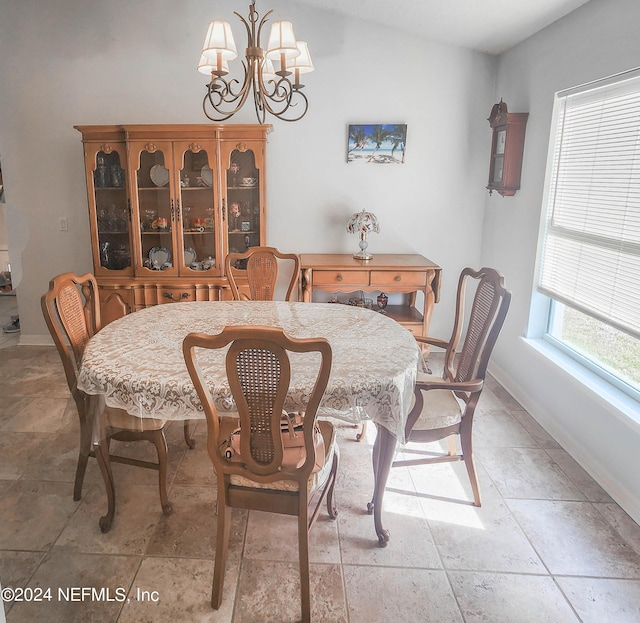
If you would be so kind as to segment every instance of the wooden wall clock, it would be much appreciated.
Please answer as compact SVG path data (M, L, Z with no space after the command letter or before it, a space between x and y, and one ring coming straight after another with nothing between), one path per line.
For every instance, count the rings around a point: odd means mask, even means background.
M488 120L493 131L489 177L487 188L491 195L494 190L503 196L513 196L520 187L520 183L526 125L529 113L509 113L505 102L501 101L493 106Z

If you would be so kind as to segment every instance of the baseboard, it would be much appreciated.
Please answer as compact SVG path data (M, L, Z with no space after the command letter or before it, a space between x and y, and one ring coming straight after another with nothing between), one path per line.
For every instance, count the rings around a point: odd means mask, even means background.
M50 335L29 335L21 334L19 339L18 346L54 346L54 343Z

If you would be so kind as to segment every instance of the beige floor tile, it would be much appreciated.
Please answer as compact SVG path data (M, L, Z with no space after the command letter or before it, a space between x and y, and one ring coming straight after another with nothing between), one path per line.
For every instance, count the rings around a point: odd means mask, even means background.
M50 600L15 603L7 618L8 623L33 623L37 621L58 621L68 623L85 623L89 621L97 623L108 623L115 622L121 609L139 562L136 557L79 555L58 551L50 554L40 566L29 583L29 587L50 590ZM79 592L84 588L86 593Z
M537 448L538 443L512 414L504 409L493 409L491 410L479 411L474 415L473 428L473 444L475 448L487 447L491 448L514 447Z
M18 433L4 432L0 436L0 479L7 480L14 480L22 477L28 465L34 460L38 459L38 453L43 439L43 435L33 434L26 435Z
M3 551L0 557L0 582L3 587L16 588L24 588L44 558L46 553L40 552ZM5 613L9 611L13 604L13 600L7 598L7 594L3 594L4 600ZM0 609L2 606L3 601L0 600Z
M147 557L142 561L117 623L134 623L170 621L196 623L232 623L232 610L237 574L237 563L229 563L225 580L223 603L221 609L216 611L212 609L210 604L213 573L213 564L211 560L204 559L162 558Z
M611 498L593 478L565 451L560 448L546 450L549 455L553 460L580 490L588 500L596 502L612 502Z
M244 559L277 561L282 562L298 562L298 534L296 517L257 511L250 511L248 521L244 553ZM314 563L340 563L340 551L338 535L337 522L329 518L325 511L326 507L323 503L322 510L309 534L309 551L310 561Z
M300 619L300 578L298 565L294 563L244 560L241 569L233 623L297 623ZM311 564L310 569L311 610L313 623L347 623L346 610L341 571L338 565Z
M536 441L541 448L559 448L560 446L550 434L529 414L523 410L512 410L511 413L522 425Z
M76 426L66 428L57 434L40 434L36 437L39 441L33 459L24 464L23 478L29 480L38 480L61 481L74 483L79 449L79 434ZM69 494L72 495L73 485L69 485ZM91 458L90 465L96 462Z
M594 504L594 507L606 518L609 523L633 549L637 553L640 555L640 526L633 521L616 503L609 503L607 504Z
M194 432L193 436L196 441L196 447L185 452L182 461L174 479L174 483L181 485L216 486L216 478L212 463L207 451L206 442L206 427L200 424ZM181 428L179 423L175 423L172 428Z
M452 586L466 623L580 623L551 577L543 576L454 571L449 573Z
M110 531L103 535L99 527L99 518L106 513L107 508L106 493L101 482L101 486L85 487L83 498L80 502L70 502L77 506L77 510L58 538L55 547L70 553L90 553L113 554L142 555L151 539L152 535L162 516L159 495L156 487L137 485L119 486L116 491L116 512Z
M215 552L216 516L216 492L212 487L174 486L171 491L173 510L171 516L161 516L146 550L148 555L158 556L207 558L212 559ZM242 551L241 547L244 534L245 514L240 517L234 516L232 530L230 555L239 558Z
M591 578L559 577L556 581L575 610L583 623L601 623L605 622L620 623L637 623L640 619L640 581Z
M67 483L31 481L22 480L16 483L0 500L0 550L47 551L54 543L69 519L77 511L77 503L73 501Z
M475 452L476 459L480 462L495 484L500 493L506 498L520 498L584 500L585 496L552 459L545 450L532 448L477 448Z
M399 568L355 566L345 565L344 573L350 621L365 621L369 623L385 623L393 621L401 621L427 623L458 623L463 621L447 578L445 572L421 569L403 569Z
M412 466L408 468L418 496L421 500L438 500L460 505L473 505L474 500L470 482L464 462L458 461ZM501 497L494 484L480 463L476 460L476 471L482 499L496 497ZM423 456L429 456L428 448L433 444L409 444L408 450L402 453L398 458L417 458L421 456L418 452L424 453ZM445 444L440 450L444 452ZM436 454L432 450L431 455Z
M538 554L552 574L640 579L640 557L596 509L592 503L583 502L534 500L507 500L509 507Z
M545 568L526 537L514 519L505 503L495 498L484 502L483 507L465 506L436 501L424 505L433 537L445 568L452 569L522 573L546 573Z
M413 491L409 495L388 490L384 496L383 519L383 527L390 532L391 543L385 548L379 548L374 525L374 516L369 514L360 506L354 506L348 499L342 502L338 517L338 525L343 564L381 566L400 566L410 568L423 568L438 569L442 567L426 518L419 501Z
M72 425L78 418L74 402L66 397L62 398L50 397L37 397L25 400L12 418L7 421L3 429L5 431L11 432L32 433L36 432L54 434L64 430Z

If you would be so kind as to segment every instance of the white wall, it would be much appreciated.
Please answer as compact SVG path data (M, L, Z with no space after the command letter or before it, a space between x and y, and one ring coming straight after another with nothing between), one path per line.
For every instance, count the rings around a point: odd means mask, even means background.
M529 319L529 312L534 292L536 251L542 209L543 189L554 92L620 72L640 65L640 39L636 33L640 17L640 4L635 0L593 0L500 57L496 96L505 98L511 112L529 112L525 143L522 189L510 200L495 196L487 200L483 239L482 263L502 268L513 294L511 309L493 357L493 371L527 408L636 520L640 520L640 425L597 396L601 391L590 381L589 388L569 375L565 362L553 363L521 339L528 334L537 338L541 333L540 316Z
M433 321L434 332L448 333L456 276L463 265L479 263L490 133L486 120L492 104L496 60L486 55L424 41L285 0L258 2L258 7L273 8L276 18L293 20L299 38L308 40L316 68L305 87L312 104L307 117L295 124L276 123L268 145L268 242L289 251L346 252L357 250L357 241L344 230L350 214L365 207L379 215L382 232L370 238L371 252L418 252L444 266L444 298ZM27 243L21 257L23 277L18 295L23 344L47 334L37 301L53 275L66 270L92 270L81 138L72 126L78 124L207 122L201 110L205 79L195 69L209 19L234 19L230 5L199 0L137 0L71 0L42 3L38 0L4 1L0 29L0 146L6 183L11 189L12 206L24 217ZM346 164L347 124L367 122L408 123L406 165L356 168ZM255 122L253 112L247 107L233 122ZM233 26L239 50L244 47L240 23ZM67 216L70 230L58 232L58 217ZM248 3L232 7L243 14Z

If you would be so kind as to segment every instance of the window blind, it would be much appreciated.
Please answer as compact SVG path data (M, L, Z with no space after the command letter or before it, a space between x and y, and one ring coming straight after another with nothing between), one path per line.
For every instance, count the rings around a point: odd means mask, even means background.
M539 290L558 301L568 304L630 334L640 338L640 76L583 91L559 96L556 102L557 120L548 193L547 213L539 278Z

